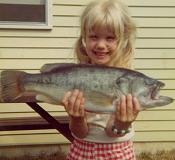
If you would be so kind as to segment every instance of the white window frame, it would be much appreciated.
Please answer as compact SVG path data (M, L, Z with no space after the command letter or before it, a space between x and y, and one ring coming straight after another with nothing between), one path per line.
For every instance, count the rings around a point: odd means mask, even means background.
M0 28L7 29L9 28L10 30L10 28L15 29L52 29L52 14L51 16L52 8L52 0L44 0L46 1L45 14L46 14L45 17L46 17L45 22L41 23L33 22L13 22L9 21L11 22L6 22L0 21Z

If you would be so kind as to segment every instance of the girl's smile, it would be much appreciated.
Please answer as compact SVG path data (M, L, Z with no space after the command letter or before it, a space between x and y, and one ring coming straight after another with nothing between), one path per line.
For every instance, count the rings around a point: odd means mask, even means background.
M95 51L93 52L95 56L99 59L104 59L107 55L108 57L108 54L110 53L106 52Z

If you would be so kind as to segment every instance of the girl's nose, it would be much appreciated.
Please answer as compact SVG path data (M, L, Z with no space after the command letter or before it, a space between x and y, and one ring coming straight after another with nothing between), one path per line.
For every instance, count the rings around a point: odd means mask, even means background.
M100 48L98 49L103 48L107 45L106 44L105 40L101 40L103 39L97 41L97 48Z

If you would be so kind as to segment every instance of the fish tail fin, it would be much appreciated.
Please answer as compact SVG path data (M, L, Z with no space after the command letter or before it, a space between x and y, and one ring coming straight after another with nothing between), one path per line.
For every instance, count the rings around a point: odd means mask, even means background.
M22 94L23 91L24 93L24 88L22 83L21 82L22 77L27 73L20 71L12 71L8 70L10 71L2 71L0 75L0 101L3 102L12 102Z

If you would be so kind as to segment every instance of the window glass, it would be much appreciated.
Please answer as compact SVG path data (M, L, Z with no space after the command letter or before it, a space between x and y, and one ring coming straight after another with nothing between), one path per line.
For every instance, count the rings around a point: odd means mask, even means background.
M0 28L37 28L37 26L40 28L48 27L49 29L50 25L50 4L50 0L46 1L48 0L0 0Z

